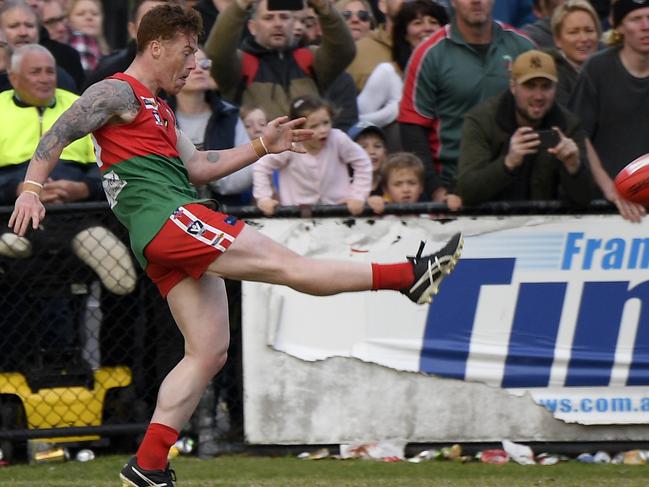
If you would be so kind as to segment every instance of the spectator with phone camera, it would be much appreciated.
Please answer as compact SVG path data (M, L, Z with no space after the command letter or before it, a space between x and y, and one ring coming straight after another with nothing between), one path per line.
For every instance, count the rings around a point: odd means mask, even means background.
M328 0L308 0L308 5L313 8L318 18L322 32L322 42L320 46L299 47L294 43L293 34L294 17L293 12L304 8L303 0L236 0L219 15L206 43L205 52L213 61L211 73L215 78L225 98L237 104L260 106L271 120L289 112L291 99L303 95L320 95L334 82L354 58L356 50L351 34L342 17ZM240 41L246 21L252 37Z
M467 112L483 101L508 89L512 61L520 54L533 48L533 43L522 34L493 20L494 0L450 0L455 12L448 25L420 43L411 55L404 74L404 88L399 107L398 122L402 147L416 154L425 165L425 193L434 202L445 203L451 211L461 207L461 201L455 190L462 125Z
M591 176L588 168L585 133L576 117L556 102L557 69L553 58L544 52L533 50L519 55L513 64L509 90L476 106L465 117L460 148L457 190L465 205L474 205L490 201L539 200L561 200L572 206L585 207L591 200Z

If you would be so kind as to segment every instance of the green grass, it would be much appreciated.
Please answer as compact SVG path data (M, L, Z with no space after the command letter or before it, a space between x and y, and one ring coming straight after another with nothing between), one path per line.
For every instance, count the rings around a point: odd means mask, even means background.
M649 483L649 466L591 465L572 462L551 466L521 466L514 464L498 466L475 463L465 464L449 462L424 462L416 465L406 462L390 463L356 460L329 460L309 461L286 457L276 458L241 456L225 456L210 460L200 460L189 457L175 459L173 464L178 476L177 487L214 487L218 486L239 487L340 487L410 487L433 486L474 487L516 487L520 486L575 487L646 487ZM72 462L31 466L18 465L0 469L0 486L5 487L99 487L120 486L118 471L127 459L121 456L101 456L96 460L86 463Z

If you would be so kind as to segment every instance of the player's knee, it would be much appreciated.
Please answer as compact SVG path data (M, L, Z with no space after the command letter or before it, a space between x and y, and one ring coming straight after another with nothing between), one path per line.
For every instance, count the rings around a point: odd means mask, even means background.
M227 350L214 350L206 360L204 365L206 372L212 376L214 376L222 369L225 364L227 360Z

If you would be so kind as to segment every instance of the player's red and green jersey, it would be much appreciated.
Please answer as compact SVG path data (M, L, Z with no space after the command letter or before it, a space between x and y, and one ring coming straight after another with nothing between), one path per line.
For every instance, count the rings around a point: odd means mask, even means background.
M136 79L123 73L118 73L110 78L128 82L140 103L139 113L130 124L105 125L93 133L97 162L102 173L103 185L111 208L116 216L128 229L133 251L140 265L145 269L147 264L144 254L144 249L162 227L169 217L179 206L200 200L192 185L176 147L177 140L174 114L170 107Z
M440 178L445 186L452 185L455 175L464 115L473 107L486 99L499 94L508 88L512 62L519 54L534 48L533 43L523 34L500 22L493 21L491 41L484 53L479 53L476 47L465 42L454 21L417 46L411 57L406 71L403 94L398 118L399 122L424 126L437 133L437 137L430 137L432 154L437 158L441 168Z

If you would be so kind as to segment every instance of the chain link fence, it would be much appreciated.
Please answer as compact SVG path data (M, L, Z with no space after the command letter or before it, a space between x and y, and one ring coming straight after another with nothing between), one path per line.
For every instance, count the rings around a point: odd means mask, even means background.
M159 385L164 377L183 356L183 341L165 302L131 256L126 233L104 204L78 204L51 208L40 229L22 238L11 233L7 226L11 208L0 208L0 223L5 230L0 236L0 446L6 459L19 458L28 453L28 442L34 440L77 446L115 445L133 450L152 414ZM243 441L243 423L240 316L240 284L228 281L232 341L227 364L209 387L188 427L182 434L194 438L199 456L209 456L230 450Z
M160 382L183 355L183 339L156 288L138 267L130 253L126 233L103 202L48 207L48 215L39 229L20 239L7 228L11 207L0 207L0 223L6 231L0 233L0 431L0 449L7 460L29 457L36 451L29 442L40 441L77 447L107 446L134 451L152 414ZM209 386L187 428L180 435L193 438L198 456L207 457L241 449L243 445L243 386L241 332L241 288L238 282L226 281L229 300L231 342L226 365ZM462 215L563 214L570 211L557 202L500 202L462 210ZM277 217L349 217L345 206L312 206L278 208ZM407 205L386 205L386 214L431 214L441 218L449 217L448 209L437 202ZM223 208L241 218L257 218L261 215L255 207ZM612 205L599 201L583 213L606 213L615 211ZM376 217L367 208L363 216Z

